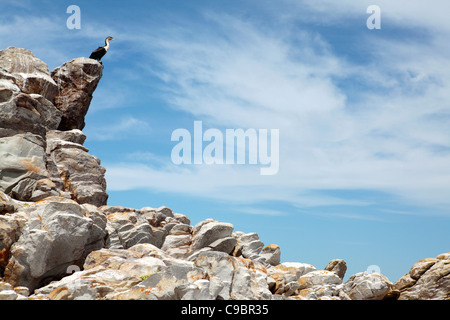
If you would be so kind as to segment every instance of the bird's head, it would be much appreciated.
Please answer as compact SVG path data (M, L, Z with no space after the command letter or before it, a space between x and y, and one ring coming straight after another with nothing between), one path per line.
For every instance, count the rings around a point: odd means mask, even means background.
M109 41L110 40L118 40L110 36L109 36L105 39Z

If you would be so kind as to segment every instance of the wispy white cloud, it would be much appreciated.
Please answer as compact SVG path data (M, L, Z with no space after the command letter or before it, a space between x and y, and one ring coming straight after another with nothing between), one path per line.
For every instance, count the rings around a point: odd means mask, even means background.
M102 125L96 126L95 127L91 126L89 128L86 132L89 136L90 140L96 141L117 140L130 139L134 136L145 135L149 134L150 127L146 121L138 119L132 116L124 116L116 122L112 121Z
M446 15L449 3L439 0L431 4L421 1L377 1L382 10L383 27L390 25L409 31L423 30L426 39L376 36L360 40L355 49L371 48L369 62L362 64L336 53L326 38L306 27L308 23L339 26L353 19L361 20L361 28L365 28L366 9L370 1L333 0L301 1L283 0L283 5L265 5L267 10L276 12L278 22L269 27L247 18L207 12L202 23L140 31L130 26L121 30L93 23L85 24L77 34L69 33L65 26L66 14L44 17L11 15L8 21L0 23L0 46L16 45L29 48L39 57L54 67L81 54L86 55L86 42L104 38L106 33L124 39L124 53L112 50L110 58L121 58L123 54L132 53L155 64L128 62L126 78L144 85L149 75L161 78L161 98L174 108L203 121L208 127L227 128L255 128L280 129L280 170L276 176L259 177L259 166L176 166L164 163L168 157L157 150L129 155L126 163L105 162L109 190L125 190L140 188L248 203L264 201L285 201L300 207L331 205L369 206L369 201L321 195L321 190L377 190L397 196L405 203L444 207L450 204L450 150L450 61L446 55L449 50L450 23ZM104 141L149 134L149 124L136 116L124 116L107 124L90 124L86 130L90 140ZM104 84L96 93L92 112L125 106L131 91ZM115 98L110 100L110 92L115 92ZM193 123L186 123L187 130Z
M427 44L411 40L385 39L365 44L378 48L369 68L338 56L322 37L306 30L294 37L283 28L278 30L256 27L252 22L221 14L208 14L207 18L214 26L214 32L194 29L189 31L173 28L154 36L146 47L161 64L161 78L168 86L171 94L168 101L173 107L190 113L214 128L280 128L280 171L277 176L262 178L253 167L227 166L160 168L156 171L151 168L112 164L108 168L111 189L156 188L163 191L249 201L280 200L302 206L315 205L370 205L366 202L320 196L313 191L328 190L376 190L395 195L410 204L442 206L450 202L447 195L450 190L450 153L435 151L450 148L450 130L447 121L438 115L449 111L450 62L441 49L446 47L440 35L431 36ZM308 6L316 13L328 11L328 17L333 12L338 20L359 10L360 6L323 1ZM428 24L420 17L412 4L401 12L400 19L434 27L439 24ZM340 85L343 80L362 84L355 103L351 99L354 94ZM381 5L394 9L387 16L396 17L395 12L402 6L391 6L386 2ZM336 6L342 6L341 11L332 11ZM153 181L164 181L155 185Z

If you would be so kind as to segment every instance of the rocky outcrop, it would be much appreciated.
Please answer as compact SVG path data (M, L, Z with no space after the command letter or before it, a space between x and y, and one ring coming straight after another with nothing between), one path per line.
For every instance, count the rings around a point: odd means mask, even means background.
M84 119L88 110L95 90L102 76L103 69L103 65L92 59L82 58L78 58L70 61L52 71L51 76L56 84L58 89L54 101L56 106L62 113L62 117L58 129L63 131L75 129L83 129L85 125Z
M400 300L450 300L450 253L445 253L433 258L422 259L413 265L410 271L394 283L391 295L396 296Z
M72 200L58 197L51 197L25 207L21 211L27 221L21 231L20 236L10 249L9 260L4 273L5 280L15 286L27 286L31 291L45 284L46 280L52 280L64 274L69 266L78 266L86 255L92 250L103 248L104 231L106 223L102 223L102 213L91 208L86 208Z
M68 130L84 126L84 117L88 109L94 91L102 75L103 66L94 60L82 58L72 60L50 73L46 64L34 56L29 50L11 47L0 51L0 190L17 200L26 201L38 201L50 196L59 196L73 199L80 203L88 203L99 206L105 205L107 200L105 175L105 169L101 167L99 159L89 154L83 143L86 136L79 130ZM75 119L77 114L77 126L67 124L68 119Z
M169 299L222 300L325 300L450 299L450 253L417 262L408 273L393 284L381 274L364 272L352 275L344 282L347 266L344 260L334 259L322 270L306 263L296 262L281 262L281 248L275 244L265 245L256 232L245 233L235 229L231 223L207 219L192 226L188 216L174 212L168 207L146 207L139 209L107 205L105 170L98 159L83 145L86 137L81 130L84 126L84 117L102 74L103 66L94 60L83 58L75 59L49 73L47 66L27 49L9 48L0 52L0 300L165 300Z

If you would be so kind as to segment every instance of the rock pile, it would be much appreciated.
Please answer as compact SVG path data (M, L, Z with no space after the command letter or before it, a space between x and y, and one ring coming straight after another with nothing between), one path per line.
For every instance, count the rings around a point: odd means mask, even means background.
M450 299L450 253L440 255L434 259L424 259L415 264L409 273L394 283L379 273L358 273L343 282L347 267L344 260L334 259L322 270L309 264L296 262L281 262L281 248L275 244L265 245L256 233L246 233L234 230L233 224L207 219L192 226L188 217L166 207L137 209L107 205L105 170L83 145L85 137L81 130L94 91L102 75L102 65L92 59L80 58L68 62L50 73L46 65L26 49L8 48L0 53L0 300L25 300L29 299L58 300L84 299L123 300L199 299L204 300L228 299L365 300L398 299Z
M11 47L0 51L0 117L1 121L0 132L0 190L16 199L24 201L38 201L50 196L59 196L76 200L79 203L88 203L99 206L107 202L106 185L104 177L105 170L100 164L100 160L89 154L83 143L86 137L80 130L84 125L84 118L94 91L102 75L103 65L91 59L80 58L70 61L50 73L46 64L34 56L29 50Z

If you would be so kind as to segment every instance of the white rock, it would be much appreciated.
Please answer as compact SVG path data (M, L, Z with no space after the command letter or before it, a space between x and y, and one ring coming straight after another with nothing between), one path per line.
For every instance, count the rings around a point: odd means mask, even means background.
M0 300L16 300L16 299L18 296L18 294L13 290L2 290L4 291L0 291Z
M362 272L351 276L345 283L343 287L343 291L353 300L380 300L384 298L389 291L392 285L387 278L382 275L377 273L372 273Z
M232 224L228 223L221 222L215 221L209 221L196 226L195 226L193 230L193 235L191 249L192 252L196 251L209 245L215 241L222 238L230 237L234 228Z
M28 206L24 210L29 214L29 220L17 242L11 248L11 256L5 271L5 279L16 286L25 286L33 290L38 287L43 279L59 276L65 273L68 266L75 265L85 252L85 248L91 238L93 221L85 216L85 209L74 201L56 197Z

